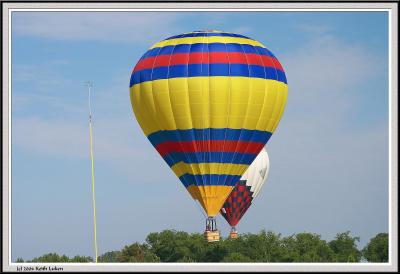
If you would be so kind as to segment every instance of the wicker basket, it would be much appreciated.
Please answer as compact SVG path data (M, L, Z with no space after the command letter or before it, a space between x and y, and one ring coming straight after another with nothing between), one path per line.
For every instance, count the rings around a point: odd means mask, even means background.
M204 232L204 237L207 242L216 242L220 240L220 234L218 230L212 231L207 230L207 231Z
M230 238L232 239L236 239L238 237L238 233L236 231L232 231L231 233L230 231Z

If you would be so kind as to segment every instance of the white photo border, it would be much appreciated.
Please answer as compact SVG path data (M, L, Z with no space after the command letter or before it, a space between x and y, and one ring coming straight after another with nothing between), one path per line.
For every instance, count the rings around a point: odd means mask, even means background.
M3 244L2 269L7 272L26 271L36 271L36 266L46 266L48 270L55 267L68 272L108 272L112 271L127 272L200 272L233 272L273 272L300 271L348 272L371 271L377 272L398 271L398 176L398 77L398 5L394 2L339 2L335 3L311 2L247 2L221 2L217 3L185 2L154 3L104 2L88 2L84 3L72 2L2 2L2 69L2 130L2 163L2 198L3 202L2 215ZM11 117L11 13L21 11L162 11L177 11L181 12L190 11L227 11L231 12L244 11L303 11L313 12L322 11L388 11L389 36L389 86L389 196L389 263L383 263L96 263L19 263L11 262Z

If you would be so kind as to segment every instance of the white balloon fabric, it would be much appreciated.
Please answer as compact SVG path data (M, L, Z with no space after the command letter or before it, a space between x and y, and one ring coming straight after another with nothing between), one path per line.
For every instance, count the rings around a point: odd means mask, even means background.
M268 176L269 170L269 157L267 152L265 148L263 148L245 173L240 179L246 181L246 185L251 187L249 192L253 192L252 197L255 198L259 193Z
M250 206L254 198L258 196L262 187L266 181L268 176L270 165L269 157L265 147L260 152L240 179L226 200L220 212L222 215L232 227L236 226L244 214Z

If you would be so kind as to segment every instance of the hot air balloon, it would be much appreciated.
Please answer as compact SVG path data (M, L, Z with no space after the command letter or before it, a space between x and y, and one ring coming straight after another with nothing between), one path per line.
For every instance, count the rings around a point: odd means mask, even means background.
M207 215L205 237L208 241L219 241L219 232L216 226L215 217L237 182L270 138L278 125L285 107L288 89L285 73L277 58L261 43L246 36L214 30L188 32L173 36L154 44L139 60L133 70L130 81L130 98L135 116L144 133L193 198L198 200Z
M230 238L237 238L236 226L252 203L254 199L259 193L268 176L269 168L269 158L266 150L264 147L237 183L225 202L221 210L221 214L229 224L231 227Z

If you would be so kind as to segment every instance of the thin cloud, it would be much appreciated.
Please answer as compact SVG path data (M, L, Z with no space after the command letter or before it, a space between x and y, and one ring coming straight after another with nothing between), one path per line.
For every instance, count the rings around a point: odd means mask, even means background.
M64 60L52 60L52 61L39 64L14 64L12 68L12 78L13 82L17 82L23 84L29 84L31 89L33 84L35 88L40 86L42 91L54 91L54 89L49 89L49 87L55 88L55 84L57 87L64 86L70 83L70 82L58 72L60 66L66 65L69 63Z
M13 145L20 146L33 152L62 158L64 157L80 159L87 157L87 152L89 148L89 143L87 119L78 120L56 119L45 119L37 117L31 117L27 118L16 118L13 122ZM95 140L96 151L97 156L105 160L110 159L121 158L125 159L133 154L133 146L127 145L128 132L125 123L119 123L115 121L100 121L96 126L95 133L98 133ZM140 149L134 149L137 156Z
M143 176L142 181L156 181L161 179L167 175L172 176L172 172L168 170L167 166L142 133L140 129L132 117L123 117L117 120L113 119L106 119L94 121L93 128L93 141L95 157L96 161L103 162L108 166L128 176ZM12 143L13 147L22 149L26 151L52 159L56 160L63 159L80 160L89 159L89 130L87 122L87 117L84 116L79 119L48 119L39 117L17 118L13 118L13 138ZM161 166L160 172L154 173L149 173L149 168L154 167L154 162Z
M327 34L332 31L332 28L326 25L307 24L303 23L304 24L296 24L295 27L297 30L308 34L317 35Z
M231 32L236 33L248 35L252 33L254 30L253 28L244 26L242 27L237 27L232 29Z
M45 109L48 116L55 116L61 114L65 116L69 116L78 114L82 114L82 105L77 104L75 100L82 97L83 85L81 82L77 83L71 79L62 74L61 70L70 64L67 60L56 60L35 64L17 64L13 65L12 80L13 85L12 98L12 105L13 115L20 116L28 111ZM65 90L70 91L66 97L66 93L62 94Z
M289 93L286 111L296 113L297 120L318 125L325 123L330 125L336 124L340 125L355 111L364 107L362 98L366 98L362 90L366 88L366 83L385 76L386 56L376 56L363 47L356 45L346 44L332 35L323 35L311 40L303 46L287 55L283 55L280 59L284 67L288 79ZM329 124L325 119L330 119ZM287 119L284 114L283 120Z
M13 31L18 35L30 36L60 40L71 41L91 41L114 42L140 42L147 43L156 41L164 38L177 32L180 28L176 23L180 16L179 13L155 12L58 12L54 13L38 12L14 12L13 17Z
M322 35L310 41L299 49L281 57L288 76L288 81L296 87L304 89L304 92L312 91L324 94L333 90L336 92L342 92L343 88L357 84L362 80L366 80L376 74L384 72L384 61L377 56L373 55L361 46L345 44L334 36L330 35Z
M69 123L61 119L57 120L49 121L35 117L31 117L29 118L17 118L13 119L13 146L20 147L29 151L43 155L56 155L69 158L83 158L87 156L87 149L82 148L88 148L88 139L85 133L87 131L83 124Z

